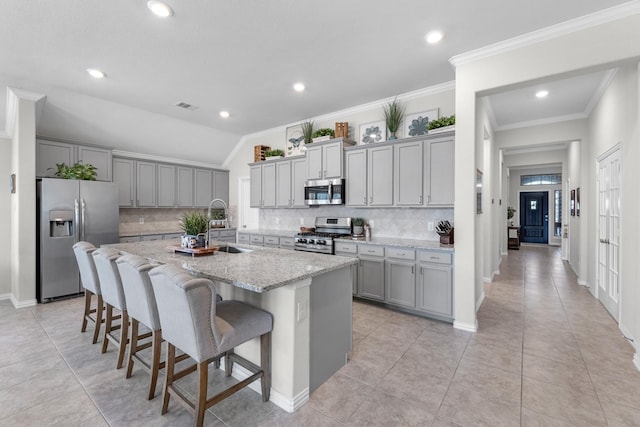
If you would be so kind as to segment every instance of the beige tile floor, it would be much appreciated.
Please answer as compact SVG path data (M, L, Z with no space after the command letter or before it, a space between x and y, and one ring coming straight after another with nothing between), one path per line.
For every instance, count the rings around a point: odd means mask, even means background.
M633 350L621 334L614 321L584 287L579 286L569 266L560 260L558 248L525 246L519 251L510 251L501 264L502 275L485 288L486 298L479 312L479 332L473 334L453 329L450 325L395 312L359 302L354 302L354 346L350 363L312 394L309 402L295 414L288 414L271 403L263 404L255 391L244 390L208 410L206 425L215 426L608 426L640 426L640 374L632 364ZM116 370L113 347L102 356L98 345L90 345L91 334L79 334L82 300L78 298L15 311L7 300L0 303L0 426L164 426L190 425L193 418L173 401L166 416L160 416L160 399L145 400L148 375L137 368L132 378L125 381L124 370ZM212 385L227 381L218 374L212 376ZM183 381L187 390L195 384Z

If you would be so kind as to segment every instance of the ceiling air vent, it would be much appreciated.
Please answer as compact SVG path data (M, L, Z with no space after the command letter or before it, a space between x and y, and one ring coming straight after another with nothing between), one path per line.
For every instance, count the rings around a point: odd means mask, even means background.
M194 111L200 108L198 107L185 102L180 102L174 105L176 105L176 106L187 110Z

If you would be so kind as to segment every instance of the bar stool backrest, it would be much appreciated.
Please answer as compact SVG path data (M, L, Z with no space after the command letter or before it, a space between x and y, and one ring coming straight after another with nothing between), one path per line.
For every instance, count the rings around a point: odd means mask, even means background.
M96 295L101 295L101 288L92 254L97 249L94 245L85 241L79 241L73 245L73 249L79 269L83 287Z
M127 308L128 314L132 317L152 330L156 331L161 329L157 306L155 297L151 282L148 273L153 267L145 258L134 255L124 255L116 260L116 264L119 271L122 282Z
M101 286L103 300L115 308L122 311L127 309L124 293L120 276L115 261L121 256L118 250L106 247L102 247L93 251L93 258L95 263L96 269Z

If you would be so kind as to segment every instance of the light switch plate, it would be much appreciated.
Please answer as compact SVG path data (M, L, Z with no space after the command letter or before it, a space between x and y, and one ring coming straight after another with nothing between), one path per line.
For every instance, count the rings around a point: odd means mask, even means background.
M368 224L370 228L374 228L374 220L370 220L369 219Z
M430 221L429 223L428 221L428 231L434 231L434 223Z

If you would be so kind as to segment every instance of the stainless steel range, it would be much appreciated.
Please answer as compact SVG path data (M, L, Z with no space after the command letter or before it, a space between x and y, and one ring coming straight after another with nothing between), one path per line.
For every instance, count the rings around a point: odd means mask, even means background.
M334 239L340 237L351 235L351 218L325 217L317 217L315 221L315 232L302 232L295 235L294 242L294 249L300 251L304 251L330 254L334 254Z

